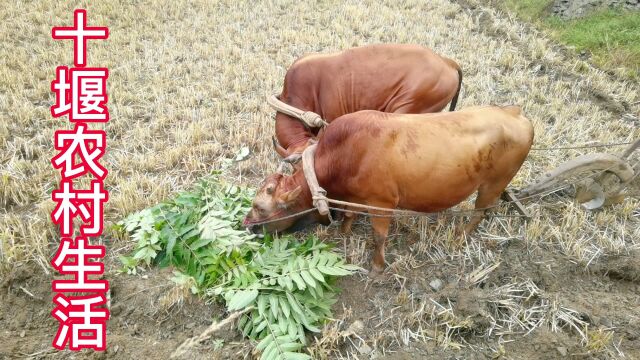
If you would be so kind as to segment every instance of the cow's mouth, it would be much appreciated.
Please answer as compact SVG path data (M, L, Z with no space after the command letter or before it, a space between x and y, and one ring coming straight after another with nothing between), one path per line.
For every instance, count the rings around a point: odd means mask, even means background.
M258 225L249 225L247 228L247 230L253 234L261 234L262 232L263 227Z
M282 215L284 213L280 211L279 211L266 218L258 220L253 221L246 218L243 221L243 225L247 228L253 227L259 225L264 225L279 220L278 216Z

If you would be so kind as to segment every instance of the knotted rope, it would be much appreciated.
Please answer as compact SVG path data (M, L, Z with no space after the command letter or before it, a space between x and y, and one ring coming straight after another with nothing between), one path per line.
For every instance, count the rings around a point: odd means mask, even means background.
M303 172L311 193L314 207L317 208L321 215L329 215L329 209L327 199L326 197L327 193L319 184L315 173L314 162L314 158L317 144L313 144L305 149L302 154Z
M279 100L276 95L273 95L269 97L268 96L267 101L270 106L277 111L293 117L301 121L308 126L314 128L320 128L329 124L318 114L314 112L310 111L305 111L298 109L283 102Z

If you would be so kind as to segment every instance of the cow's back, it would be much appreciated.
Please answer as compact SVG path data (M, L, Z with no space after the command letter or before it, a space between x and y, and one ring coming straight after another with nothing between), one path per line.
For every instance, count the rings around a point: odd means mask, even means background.
M441 57L425 47L414 45L397 45L385 44L359 47L332 54L314 54L303 57L295 62L286 73L282 97L291 102L293 106L299 105L320 114L326 120L331 121L345 114L363 110L376 110L385 112L416 113L436 112L441 110L450 102L458 87L458 67L452 60Z
M364 111L344 116L333 122L327 129L318 146L317 169L331 167L329 178L322 179L331 187L327 191L353 197L392 196L400 198L400 207L424 211L434 211L447 208L465 199L483 183L517 171L527 155L533 139L533 130L529 121L513 109L502 109L498 107L483 107L448 113L410 115L388 114L371 111Z

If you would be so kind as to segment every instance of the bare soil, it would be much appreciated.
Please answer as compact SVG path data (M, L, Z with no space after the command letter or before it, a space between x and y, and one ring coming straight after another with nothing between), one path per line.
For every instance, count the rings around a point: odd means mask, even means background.
M422 246L416 235L398 225L388 247L388 272L374 282L362 274L343 279L337 284L343 291L334 307L334 319L321 334L308 335L318 358L455 359L503 359L618 358L640 359L640 252L636 237L640 211L629 217L627 207L638 204L635 199L610 210L584 215L585 211L542 219L535 241L527 239L524 222L509 223L505 228L518 234L496 240L490 236L478 236L482 254L493 254L500 263L483 281L473 285L464 280L476 266L451 252L438 256L438 246ZM572 136L576 143L599 139L598 134L625 134L638 127L638 99L625 94L637 92L637 86L605 88L604 83L618 84L619 78L608 81L582 81L588 75L600 80L601 73L582 63L570 68L570 54L557 49L554 44L537 39L525 25L514 26L473 0L458 2L448 10L439 2L447 20L464 26L466 38L486 41L472 55L460 56L467 80L463 85L462 103L522 102L537 119L537 138L547 146L559 143L556 139ZM120 274L116 254L128 245L117 242L107 244L106 276L111 284L110 308L112 316L108 325L108 349L105 353L56 351L50 345L58 323L49 314L52 308L51 277L33 262L18 262L0 281L0 359L165 359L187 338L202 333L210 323L228 315L219 304L183 293L170 281L171 269L153 268L139 275ZM541 326L527 335L486 336L491 322L491 296L497 287L531 279L547 299L574 310L591 331L614 331L606 350L591 351L575 329ZM234 359L251 357L252 343L240 338L233 327L220 332L184 357L191 359ZM164 197L193 173L187 170L162 182L164 191L157 191L160 181L150 177L141 188L128 188L127 199L117 202L120 213L128 213L158 200L149 195ZM573 224L596 223L600 232L613 231L591 241L607 251L590 262L581 261L555 229L571 227L572 240L597 236ZM270 128L249 135L265 164L263 169L243 164L243 182L256 184L272 165L269 141ZM451 307L458 318L471 320L451 339L462 347L442 342L442 322L429 311L435 302ZM354 262L366 267L372 244L364 245L370 231L366 221L357 225L347 250ZM548 155L534 154L522 176L528 179L576 152ZM604 126L575 135L566 130L567 117L580 124L595 112ZM470 48L444 36L435 44L454 53ZM331 228L317 230L320 236L342 248L342 238ZM168 162L159 170L142 168L138 173L171 171L184 157L176 155L175 163ZM597 242L621 236L624 244L612 249ZM174 145L158 141L158 150L139 149L140 153L158 154ZM262 91L281 81L280 77L267 85L261 84L241 95ZM499 233L500 222L490 220L480 227ZM193 160L194 165L208 168L217 157ZM235 108L225 113L225 123L246 124L228 116L239 111ZM252 108L242 99L247 114L264 105L259 99ZM432 228L428 232L428 241L447 228ZM618 232L614 219L625 219L626 228ZM437 291L429 284L437 278L444 284ZM531 206L535 212L554 205L549 203ZM277 13L285 17L290 11L284 5ZM136 183L126 173L122 184ZM484 46L497 48L495 59ZM403 41L401 39L382 37L375 41ZM264 123L269 119L261 114L254 121ZM233 146L226 143L224 151L233 154ZM566 204L571 201L565 198L555 204ZM142 198L134 207L132 197ZM145 127L140 134L154 133ZM558 228L543 225L558 222ZM313 20L293 24L301 26ZM176 16L179 21L190 16ZM571 94L564 85L571 84ZM456 31L448 27L446 34Z
M51 277L43 276L41 269L27 265L16 267L0 285L0 321L5 326L0 332L0 358L11 359L15 358L54 359L70 358L83 359L154 359L167 358L183 341L192 336L200 334L215 319L226 315L217 304L208 304L194 297L187 297L182 303L171 306L163 306L163 300L170 296L174 284L169 280L172 274L168 269L153 269L141 276L118 275L115 271L108 271L111 289L110 309L111 317L109 321L107 334L108 348L103 354L85 350L79 353L67 351L59 352L51 347L52 336L57 328L57 322L49 313L52 308ZM189 358L200 359L216 358L211 346L204 346L201 351L196 349L191 353ZM227 334L232 339L236 337L236 331L232 330L216 334L224 339ZM227 346L226 351L233 351L234 346Z
M339 330L343 332L359 321L363 325L357 334L371 348L383 349L374 357L390 359L441 359L446 358L485 359L494 357L499 346L496 338L482 337L489 325L489 294L491 290L519 279L531 278L547 297L562 299L562 305L578 311L581 318L593 329L613 329L620 349L628 359L640 358L640 260L637 252L621 257L606 257L587 269L569 261L564 256L540 249L527 249L524 243L513 240L496 249L501 257L501 263L486 280L475 287L458 280L471 269L430 261L425 254L416 256L415 260L424 264L420 268L386 273L382 278L372 281L362 274L340 280L338 286L344 290L334 308L336 319L341 319ZM108 274L111 285L110 307L112 316L108 324L109 349L104 353L55 351L49 346L58 323L49 315L52 295L50 288L51 278L43 275L41 270L29 265L17 266L0 284L0 322L5 326L0 332L0 358L56 359L61 358L92 359L114 359L167 358L185 339L202 333L212 321L227 316L222 307L193 296L181 296L182 302L172 305L166 303L174 288L170 269L152 269L142 275L119 274L115 271L117 264L111 262ZM412 342L406 345L399 339L398 329L411 328L411 320L421 303L431 304L432 299L442 304L450 302L457 315L471 319L473 324L459 336L468 344L464 350L444 349L436 341ZM571 328L554 333L548 327L541 327L526 336L516 335L504 339L505 359L556 359L568 356L575 358L612 358L603 354L589 354ZM186 359L212 359L249 358L252 344L240 337L232 326L216 333L213 339L192 350ZM415 240L401 234L391 244L389 258L401 259L389 265L392 270L400 266L402 256L411 251ZM369 358L359 338L341 338L328 359L350 352ZM433 278L443 279L443 288L436 291L428 285ZM438 327L425 329L425 335L434 339L438 337ZM356 226L356 238L367 233L366 223ZM225 345L217 349L215 343L221 339ZM349 248L358 247L357 240Z

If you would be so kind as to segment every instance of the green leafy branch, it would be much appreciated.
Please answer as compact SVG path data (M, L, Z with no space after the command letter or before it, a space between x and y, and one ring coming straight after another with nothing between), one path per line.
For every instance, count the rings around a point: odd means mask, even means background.
M319 332L324 321L331 316L331 306L336 300L337 289L334 285L336 278L354 273L359 268L348 264L326 244L311 236L301 243L291 237L274 238L267 235L259 242L257 238L242 228L241 221L251 207L252 194L249 190L223 183L215 173L198 183L192 191L179 193L173 199L131 215L117 225L137 243L130 257L120 257L126 272L135 274L139 266L155 264L177 268L176 281L193 283L192 291L225 300L228 311L244 311L238 322L238 328L243 335L257 341L256 349L261 352L261 359L309 359L308 355L301 352L306 342L305 331Z

